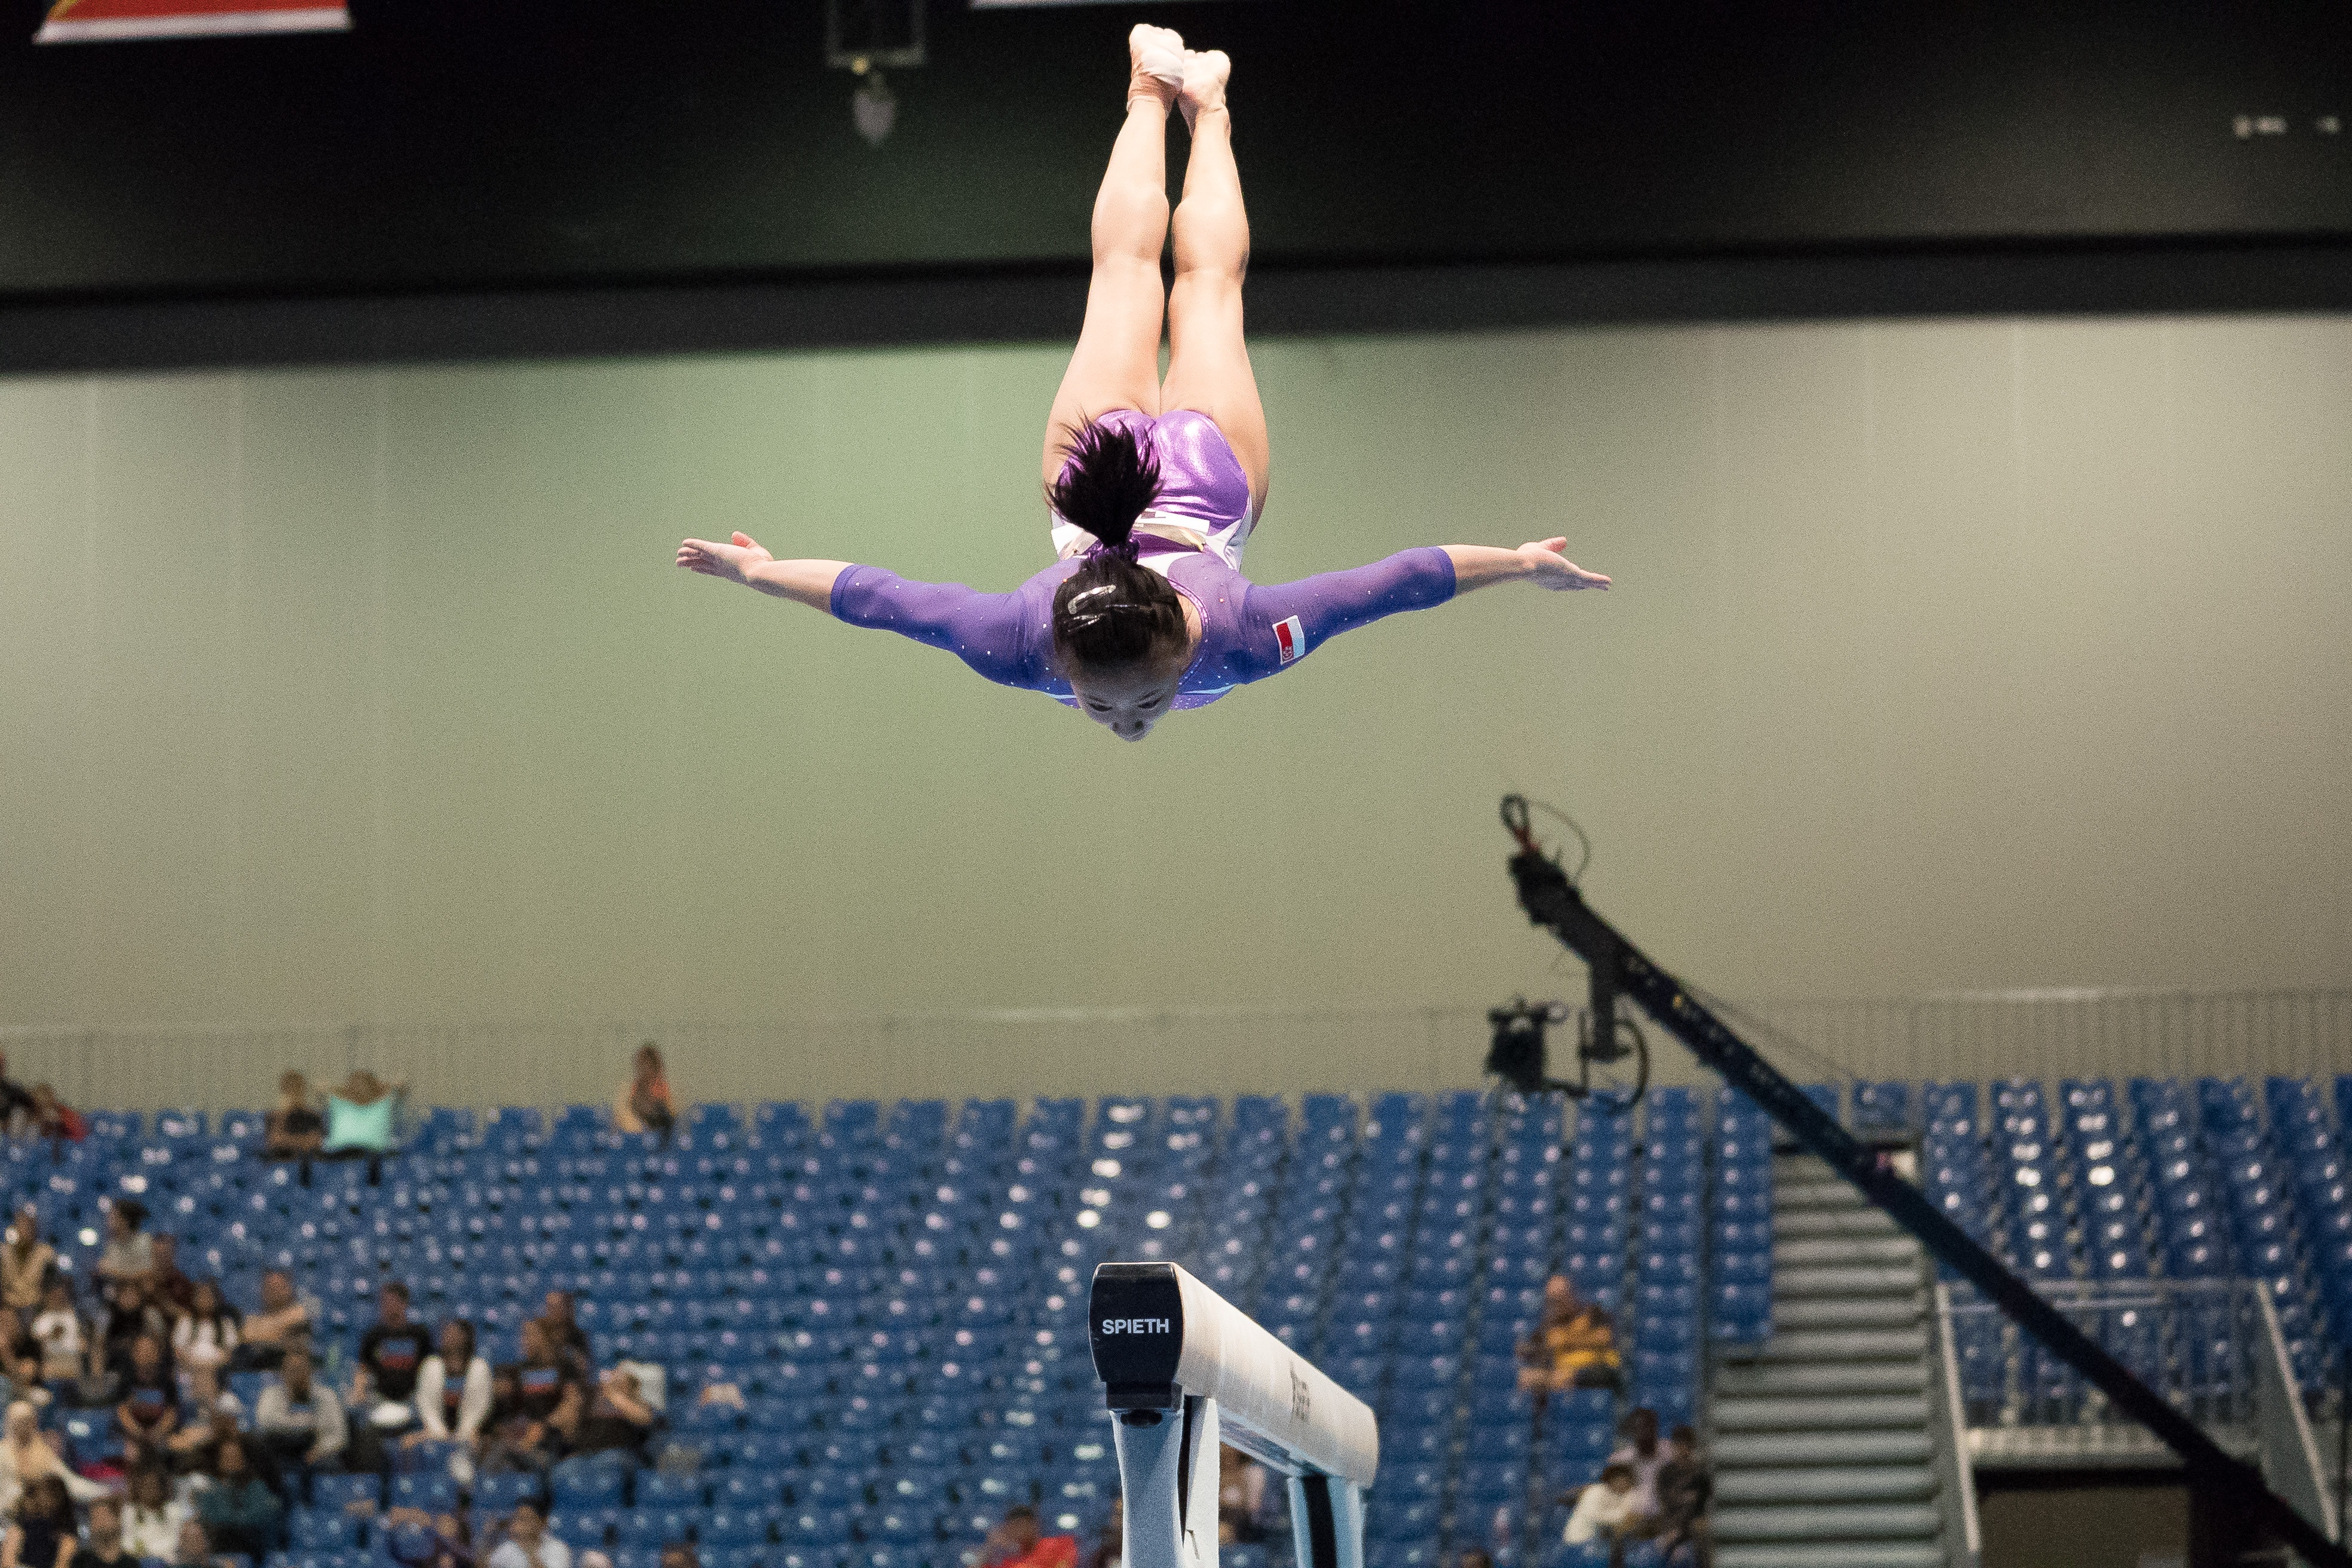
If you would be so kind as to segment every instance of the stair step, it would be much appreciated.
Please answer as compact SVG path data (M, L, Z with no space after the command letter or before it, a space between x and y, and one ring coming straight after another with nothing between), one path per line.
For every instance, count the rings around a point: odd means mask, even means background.
M1788 1267L1914 1263L1920 1255L1919 1243L1906 1235L1885 1237L1840 1236L1819 1237L1776 1237L1772 1254L1775 1270Z
M1756 1544L1719 1545L1712 1558L1717 1568L1946 1568L1940 1546L1918 1542L1882 1542L1791 1546Z
M1717 1507L1714 1514L1714 1535L1718 1542L1796 1541L1810 1542L1923 1538L1934 1542L1941 1531L1941 1512L1931 1503Z
M1760 1468L1727 1472L1718 1476L1715 1496L1718 1505L1729 1503L1769 1504L1787 1502L1923 1500L1934 1497L1937 1485L1934 1471L1925 1464Z
M1927 1368L1919 1359L1906 1362L1807 1363L1718 1367L1717 1373L1716 1397L1781 1397L1800 1395L1924 1393L1929 1381Z
M1892 1328L1837 1327L1775 1330L1755 1359L1761 1363L1916 1359L1927 1354L1929 1335L1924 1322Z
M1890 1394L1840 1397L1718 1397L1714 1403L1714 1422L1718 1431L1816 1430L1825 1428L1905 1427L1922 1430L1930 1416L1927 1396Z
M1933 1442L1924 1430L1795 1431L1760 1430L1745 1434L1722 1433L1709 1450L1720 1478L1742 1467L1835 1466L1927 1462L1933 1458Z
M1893 1328L1925 1322L1926 1299L1923 1291L1906 1297L1876 1297L1860 1300L1832 1298L1789 1300L1774 1299L1772 1320L1775 1339L1789 1331L1842 1328Z
M1776 1216L1789 1211L1824 1209L1862 1209L1869 1206L1857 1191L1843 1181L1833 1178L1781 1180L1776 1176L1773 1187L1773 1206Z
M1867 1266L1775 1268L1772 1286L1776 1300L1781 1297L1860 1297L1878 1295L1905 1294L1916 1296L1922 1285L1921 1272L1916 1264L1902 1267Z
M1850 1209L1822 1207L1775 1215L1773 1224L1776 1236L1811 1237L1832 1235L1892 1235L1900 1233L1892 1218L1874 1206Z

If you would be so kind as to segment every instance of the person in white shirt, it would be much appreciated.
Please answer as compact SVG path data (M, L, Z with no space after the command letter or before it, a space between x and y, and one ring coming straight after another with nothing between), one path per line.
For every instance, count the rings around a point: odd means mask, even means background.
M193 1509L186 1501L173 1499L170 1477L159 1467L142 1467L131 1473L128 1500L122 1512L122 1537L126 1549L138 1558L169 1563L173 1560L184 1524L194 1519Z
M1600 1480L1580 1489L1562 1537L1567 1545L1583 1545L1599 1539L1609 1542L1612 1563L1622 1560L1622 1543L1633 1534L1646 1516L1636 1505L1634 1474L1630 1467L1614 1461L1604 1467Z
M1648 1407L1636 1407L1626 1418L1626 1441L1609 1456L1607 1463L1625 1465L1633 1474L1635 1506L1645 1515L1659 1512L1658 1474L1671 1456L1660 1441L1658 1413Z
M518 1505L507 1522L507 1539L491 1553L488 1568L573 1568L571 1551L563 1542L545 1533L545 1518L536 1503L527 1500Z
M44 1289L42 1310L33 1320L29 1331L42 1347L42 1375L46 1381L79 1380L91 1371L91 1327L75 1307L71 1285L64 1279L53 1277Z
M207 1279L195 1283L190 1310L179 1315L171 1334L174 1363L184 1369L224 1367L239 1342L239 1325L236 1312L226 1303L216 1281Z
M49 1436L39 1429L37 1412L29 1401L19 1400L7 1406L4 1424L0 1424L0 1518L13 1512L26 1487L38 1479L53 1477L64 1482L73 1502L85 1502L105 1494L105 1488L82 1477L70 1469Z
M491 1406L493 1373L486 1359L476 1353L476 1335L470 1321L451 1318L440 1329L436 1353L425 1359L419 1371L414 1403L420 1428L403 1440L404 1444L455 1439L471 1447L477 1440Z
M284 1467L330 1467L344 1450L349 1436L346 1414L333 1389L315 1380L308 1350L298 1345L285 1353L278 1378L268 1384L257 1399L253 1420L254 1432L261 1446Z

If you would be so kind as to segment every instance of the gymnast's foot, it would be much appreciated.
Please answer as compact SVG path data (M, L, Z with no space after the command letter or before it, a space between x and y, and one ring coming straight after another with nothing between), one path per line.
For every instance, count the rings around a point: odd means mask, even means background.
M1139 24L1132 28L1129 38L1131 76L1128 97L1130 102L1141 95L1156 99L1164 109L1174 105L1185 82L1188 59L1181 35L1171 29Z
M1188 51L1184 54L1182 82L1179 101L1189 130L1194 126L1200 114L1225 110L1225 89L1231 68L1230 58L1222 50Z

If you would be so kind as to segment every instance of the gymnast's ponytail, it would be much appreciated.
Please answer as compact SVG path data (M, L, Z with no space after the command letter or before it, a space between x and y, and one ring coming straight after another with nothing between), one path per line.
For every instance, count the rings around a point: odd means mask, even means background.
M1183 646L1188 634L1180 599L1164 578L1140 564L1133 526L1156 498L1161 481L1156 457L1133 430L1088 419L1066 445L1067 463L1046 496L1056 516L1096 537L1078 570L1058 586L1053 604L1052 629L1055 649L1065 670L1107 670L1151 659Z

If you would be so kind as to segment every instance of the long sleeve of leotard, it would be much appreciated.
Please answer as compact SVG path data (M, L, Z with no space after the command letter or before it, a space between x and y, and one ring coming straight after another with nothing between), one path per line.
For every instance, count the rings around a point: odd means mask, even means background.
M1341 633L1396 613L1442 605L1453 597L1457 584L1451 556L1440 546L1407 550L1365 565L1281 584L1252 585L1245 596L1242 679L1255 679L1282 668Z
M984 594L959 584L932 584L906 579L878 567L854 564L837 576L831 595L831 613L850 625L889 630L957 655L973 670L993 682L1035 689L1046 689L1051 679L1045 650L1044 611L1048 607L1027 587L1011 594Z

